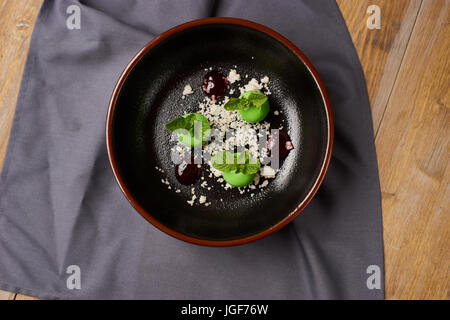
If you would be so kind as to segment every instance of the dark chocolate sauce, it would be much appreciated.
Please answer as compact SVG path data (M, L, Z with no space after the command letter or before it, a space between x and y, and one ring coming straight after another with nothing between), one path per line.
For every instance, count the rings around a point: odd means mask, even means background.
M181 163L175 166L175 176L178 181L182 184L185 185L189 185L193 184L200 178L201 174L201 169L198 164L194 164L192 160L189 164L184 159Z
M288 134L283 131L279 131L278 134L278 138L277 140L273 139L272 135L270 135L268 140L267 141L267 146L269 150L270 154L269 155L271 154L272 149L276 149L278 146L279 157L279 161L281 161L285 159L289 153L289 151L293 149L293 146L290 138Z
M228 81L226 77L219 71L213 71L215 70L208 72L204 77L203 83L204 83L202 88L206 95L207 95L213 98L213 99L224 95L226 90L228 89Z

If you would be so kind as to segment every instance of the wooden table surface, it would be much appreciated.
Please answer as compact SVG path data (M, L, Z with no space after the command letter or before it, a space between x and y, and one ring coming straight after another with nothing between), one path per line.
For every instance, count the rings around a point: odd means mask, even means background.
M449 111L450 93L450 0L337 0L360 58L367 84L373 118L374 132L380 175L382 197L385 261L386 299L450 299L450 216L449 201L450 115ZM3 162L23 69L35 20L42 0L0 0L0 168ZM371 14L366 11L370 5L377 5L381 10L381 29L369 29L365 23ZM0 299L34 299L18 294L0 291Z

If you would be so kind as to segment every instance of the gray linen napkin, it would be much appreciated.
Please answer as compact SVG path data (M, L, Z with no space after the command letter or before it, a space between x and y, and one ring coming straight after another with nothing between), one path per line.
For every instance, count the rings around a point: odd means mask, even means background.
M253 0L241 1L165 0L114 0L57 1L45 0L36 24L24 73L6 157L0 179L0 288L42 298L81 298L232 299L326 299L331 298L382 299L384 295L382 233L379 184L370 113L363 75L348 32L335 2L310 0L285 1ZM227 248L211 248L192 245L175 239L156 229L135 212L120 192L108 164L105 146L104 127L108 101L116 80L126 64L143 45L156 35L180 23L213 15L245 18L271 27L293 41L311 60L318 70L330 95L335 119L335 147L327 176L315 199L295 221L272 236L247 245ZM73 15L77 13L72 4L80 8L80 30Z

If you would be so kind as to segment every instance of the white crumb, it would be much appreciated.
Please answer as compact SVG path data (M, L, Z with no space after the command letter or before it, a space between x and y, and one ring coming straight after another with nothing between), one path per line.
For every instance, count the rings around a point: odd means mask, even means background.
M258 174L256 174L254 178L253 182L255 186L259 184L260 179L260 175Z
M259 187L260 188L265 188L268 184L269 183L268 180L264 180Z
M184 97L184 96L188 95L193 94L193 90L191 86L189 84L185 86L183 92L183 99Z
M239 88L241 94L248 91L259 91L264 87L254 78L253 78L243 87Z
M264 84L268 84L269 80L269 77L267 76L265 76L259 81Z
M237 73L235 69L231 69L227 78L229 82L229 83L233 84L234 82L239 81L241 80L241 76Z

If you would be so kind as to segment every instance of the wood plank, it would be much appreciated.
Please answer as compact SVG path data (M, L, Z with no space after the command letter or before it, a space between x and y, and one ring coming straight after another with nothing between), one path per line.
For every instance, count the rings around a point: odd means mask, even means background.
M448 165L450 157L450 115L449 111L450 101L450 0L428 0L423 2L418 18L376 140L382 192L384 230L386 293L387 298L416 299L450 299L450 169Z
M17 300L39 300L39 299L32 297L20 294L17 294L16 298L14 299Z
M417 17L422 0L337 0L338 5L345 20L360 60L365 76L367 89L371 106L374 129L376 134L382 118L405 52ZM378 5L381 10L381 29L369 30L366 23L369 16L366 9L371 5Z
M14 300L16 295L17 294L1 290L0 291L0 300Z
M28 51L31 35L34 25L42 0L0 0L0 168L2 167L7 145L22 75Z
M16 102L29 45L31 35L42 0L0 0L0 169L3 163L10 130L15 109ZM0 300L13 300L17 294L4 291L0 291Z

